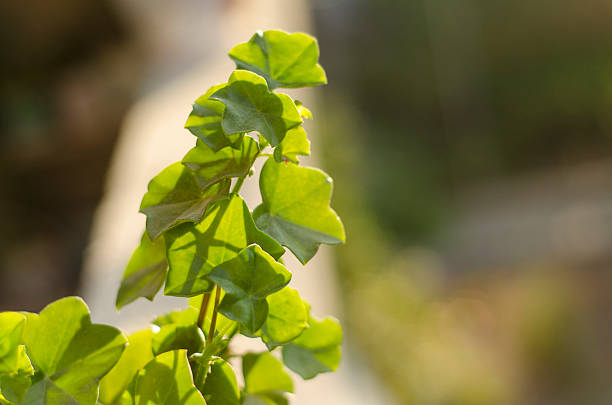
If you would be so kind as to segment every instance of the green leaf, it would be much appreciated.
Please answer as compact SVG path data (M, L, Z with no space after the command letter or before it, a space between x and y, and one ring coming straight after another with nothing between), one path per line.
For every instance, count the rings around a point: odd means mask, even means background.
M313 119L313 117L312 113L308 108L304 106L302 102L298 100L294 100L294 102L298 111L300 115L303 119Z
M133 334L128 337L128 343L120 359L110 372L103 377L100 383L100 388L99 401L104 404L111 405L118 403L123 393L127 388L129 384L138 371L154 358L152 346L152 342L154 334L151 329L146 329Z
M33 369L24 347L21 343L23 330L26 318L23 314L12 312L4 312L0 314L0 401L5 401L1 403L13 404L19 402L23 395L30 385L30 377L34 374Z
M311 316L308 321L309 326L296 340L282 347L282 355L284 364L305 379L310 379L321 373L335 371L339 365L340 359L340 344L342 340L342 330L340 325L335 319L328 317L320 321Z
M211 87L205 94L201 96L194 102L192 111L189 115L184 127L200 139L205 144L215 151L217 151L228 146L232 146L239 141L243 134L239 133L228 136L224 134L221 124L223 113L225 109L225 105L219 101L208 98L218 90L226 86L226 84L222 84Z
M226 106L222 121L222 128L226 134L231 134L257 131L267 139L272 146L277 146L282 140L288 130L300 125L303 121L294 103L290 97L284 94L270 92L265 80L256 74L248 71L238 70L232 73L228 81L228 85L211 94L211 98L223 102Z
M240 144L240 149L235 149L231 147L226 147L216 152L202 142L198 141L195 147L188 152L183 159L183 164L194 172L200 187L204 188L224 178L238 177L242 177L247 175L259 152L259 147L257 141L246 135Z
M277 163L272 159L268 159L263 168L260 177L260 189L263 202L253 213L257 226L282 244L288 247L303 264L309 261L316 253L321 243L336 244L344 242L345 238L344 228L338 216L329 206L332 190L332 179L325 173L317 169L302 167L288 163Z
M181 349L187 349L189 354L191 354L202 351L204 346L204 337L199 327L195 323L188 325L170 324L162 326L159 331L159 332L154 335L152 344L153 352L157 355L169 351Z
M208 405L240 405L240 393L236 377L231 365L219 357L214 357L210 368L210 372L207 377L203 389L204 397Z
M127 341L120 331L110 326L91 323L88 308L79 297L67 297L54 302L43 309L39 315L28 314L23 336L28 354L39 376L39 380L27 390L22 405L40 404L55 405L75 404L88 405L95 405L97 397L99 380L118 362Z
M267 395L259 394L245 394L243 405L288 405L289 401L281 394L276 393L266 394Z
M140 211L147 216L146 226L149 236L154 240L166 230L184 222L199 222L210 202L229 196L230 181L224 181L217 183L202 191L194 173L179 162L167 167L149 182L148 189L141 202Z
M322 67L318 64L319 50L316 39L304 33L297 33L289 34L282 31L270 30L263 32L257 32L248 42L237 45L229 52L229 56L234 60L238 68L252 71L264 77L268 83L271 90L280 87L290 88L322 85L327 83L326 75Z
M286 344L301 335L303 331L307 328L308 312L303 302L298 293L294 288L286 287L275 293L270 295L266 298L269 308L268 315L262 330L262 339L270 349L280 345Z
M173 311L164 315L157 317L152 323L160 327L171 324L175 324L185 326L191 325L196 323L198 315L198 311L199 307L197 309L193 307L190 307L186 309L181 311Z
M266 394L284 392L293 392L293 383L290 376L286 373L281 362L268 352L258 353L250 353L245 354L242 359L242 366L245 383L245 392L252 394Z
M159 237L152 242L147 232L144 232L140 244L133 253L124 272L120 287L116 299L116 308L119 309L140 297L144 297L152 301L164 282L168 267L166 259L165 245L163 237Z
M130 388L133 405L206 405L206 402L194 385L191 370L188 362L186 350L175 350L158 355L141 370L137 374Z
M277 162L288 161L295 163L299 163L297 156L299 155L306 156L310 155L310 142L305 131L301 125L288 131L284 139L274 150L274 157Z
M237 256L240 251L252 243L258 244L275 258L279 258L285 251L274 239L257 229L246 204L239 195L234 195L227 199L221 200L211 204L200 224L183 224L166 232L165 236L169 266L169 270L164 293L168 295L179 296L193 296L211 290L212 284L207 276L213 268Z
M214 268L209 275L210 279L220 285L226 293L218 309L220 313L233 320L241 322L251 331L255 331L262 327L268 313L267 296L279 290L289 283L292 275L287 269L257 245L250 245L239 253L237 257Z

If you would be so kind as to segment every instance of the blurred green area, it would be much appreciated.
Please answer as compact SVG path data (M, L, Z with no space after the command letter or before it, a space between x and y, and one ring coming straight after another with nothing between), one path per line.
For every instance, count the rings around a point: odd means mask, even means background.
M495 265L471 268L453 261L447 254L446 237L452 228L459 240L471 238L459 219L464 213L461 204L483 194L506 195L515 190L508 185L519 179L530 190L546 194L548 189L563 188L552 180L560 172L590 164L608 162L612 154L612 3L606 0L525 2L516 0L412 1L366 0L359 2L314 3L322 60L330 78L318 119L326 165L335 180L334 206L345 220L348 238L337 259L343 287L349 333L367 355L370 364L404 404L606 404L612 400L610 355L612 331L609 316L612 279L608 249L585 258L534 248L531 257L498 257ZM479 203L488 232L498 235L503 246L494 246L495 238L478 240L482 257L513 249L503 244L531 244L538 235L519 234L519 239L505 238L500 223L561 209L549 203L505 213L498 197ZM590 216L607 219L597 209L609 212L609 190L595 188L577 198ZM608 246L610 221L601 223L603 237L595 227L588 228L585 240ZM582 226L568 227L562 231L581 235ZM594 176L609 178L607 163ZM577 203L569 200L553 202L564 209ZM529 194L510 195L516 201L528 200ZM566 237L551 229L551 238Z

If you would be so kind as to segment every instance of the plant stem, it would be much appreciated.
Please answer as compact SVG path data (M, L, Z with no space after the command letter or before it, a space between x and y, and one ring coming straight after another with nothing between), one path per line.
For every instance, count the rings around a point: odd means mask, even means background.
M237 194L240 190L245 180L246 176L244 176L238 178L231 192L233 194Z
M202 302L197 322L198 328L202 329L203 324L205 317L207 309L207 308L211 294L210 292L203 294L203 297Z
M214 334L216 325L217 315L217 310L220 299L221 288L217 284L215 296L215 301L213 309L213 311L211 319L211 323L209 333L209 339L211 342L213 338L214 340Z

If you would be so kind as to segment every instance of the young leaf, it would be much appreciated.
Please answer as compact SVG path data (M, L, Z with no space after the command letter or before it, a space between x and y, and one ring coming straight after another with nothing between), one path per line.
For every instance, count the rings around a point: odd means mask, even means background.
M287 285L291 278L291 273L282 265L276 262L273 257L256 245L250 245L239 253L235 258L216 267L209 273L209 278L221 286L226 293L218 309L220 313L233 320L241 322L251 331L255 331L262 327L268 313L268 305L266 297Z
M140 211L147 216L146 227L150 238L154 240L166 230L183 222L199 222L209 204L216 200L227 197L230 185L229 180L217 183L202 191L198 182L193 172L178 162L167 167L150 181L147 192L141 202Z
M202 391L208 405L240 405L240 393L236 377L231 365L219 357L214 357L210 366L210 372L207 377Z
M225 147L216 152L202 142L198 141L195 147L188 152L183 159L182 163L194 172L197 180L201 188L205 188L214 183L224 178L239 177L247 175L259 152L259 147L257 141L246 135L240 144L239 150L231 147Z
M119 360L109 373L104 376L100 382L100 387L99 402L108 405L113 405L117 404L123 393L127 388L129 384L138 371L154 358L152 347L152 342L154 334L151 329L146 329L128 336L128 344Z
M234 195L227 199L222 200L212 203L200 224L183 224L166 232L165 236L169 268L164 294L168 295L189 297L208 291L213 286L207 277L213 268L237 256L240 251L252 243L258 244L275 258L279 258L284 253L284 249L272 238L259 230L255 225L247 206L240 196Z
M305 131L301 125L288 131L284 139L274 150L274 157L277 162L281 162L287 160L294 163L299 163L297 156L299 155L306 156L310 155L310 142Z
M199 327L194 323L189 325L169 324L162 326L158 333L154 335L152 343L153 352L155 355L174 350L183 349L187 349L189 355L197 352L201 352L204 346L204 337Z
M266 394L284 392L293 392L293 383L290 376L286 373L281 362L268 352L258 353L250 353L245 354L242 359L242 366L245 383L245 391L250 394Z
M210 147L214 152L228 146L232 146L237 143L244 134L239 133L233 134L229 136L225 135L221 126L222 117L225 109L225 105L219 101L208 98L218 90L226 86L226 84L222 84L211 87L205 94L201 96L194 102L192 111L189 115L184 127L200 139L205 144Z
M290 163L278 163L272 159L268 159L264 166L260 175L260 189L263 201L261 205L256 208L253 213L257 226L282 244L288 247L303 264L309 261L316 253L321 243L336 244L344 242L345 238L344 228L338 216L329 206L332 190L332 179L325 173L317 169L301 167Z
M13 312L4 312L0 314L0 399L7 403L18 403L30 384L30 378L33 374L33 369L25 351L25 347L21 344L23 328L26 320L25 316L21 314Z
M303 122L297 109L291 98L284 94L270 92L265 80L260 76L249 71L237 70L231 74L227 86L220 89L211 95L211 99L218 100L225 104L225 110L222 121L222 128L226 134L231 134L257 131L267 139L272 146L277 146L282 140L288 130L297 126Z
M298 100L294 100L294 102L298 111L300 115L303 119L313 119L313 117L312 113L308 108L304 106L302 102Z
M269 306L268 315L262 330L262 338L270 350L271 348L288 343L296 338L307 328L308 312L304 304L297 291L289 287L286 287L281 290L268 296L266 299Z
M257 32L248 42L240 44L230 50L229 55L235 62L238 69L250 70L264 77L268 83L271 90L280 87L290 88L322 85L327 83L326 75L322 67L318 64L319 50L316 39L304 33L297 33L289 34L282 31L270 30L263 32Z
M194 385L191 370L188 362L186 350L175 350L158 355L143 368L145 369L139 371L130 387L131 404L138 405L206 405L204 398Z
M116 301L116 308L119 309L140 297L144 297L152 301L164 282L168 268L165 251L165 243L163 237L159 237L152 242L147 232L144 232L140 244L133 253L124 272L120 287L117 294Z
M43 309L39 315L27 314L27 319L23 334L23 339L29 356L36 370L40 375L40 379L27 390L22 405L38 404L55 405L73 404L94 405L97 398L99 380L118 362L127 341L119 330L109 326L91 323L88 308L79 297L67 297L54 302Z
M342 329L338 322L332 318L328 317L321 321L309 316L309 326L296 340L282 347L282 357L285 365L305 379L309 379L313 378L320 373L335 371L339 365L340 357L340 344L342 340Z

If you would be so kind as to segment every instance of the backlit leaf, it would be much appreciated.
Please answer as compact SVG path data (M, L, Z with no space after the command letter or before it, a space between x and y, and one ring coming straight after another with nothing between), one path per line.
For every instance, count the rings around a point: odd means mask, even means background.
M284 139L274 150L274 157L277 162L281 162L287 160L294 163L299 163L297 156L299 155L306 156L310 155L310 142L307 137L307 135L303 127L299 126L288 131Z
M241 250L253 243L258 244L275 258L279 258L285 251L274 239L257 229L246 204L239 195L234 195L227 199L221 200L211 204L202 221L197 224L183 224L166 232L165 236L169 266L169 270L164 293L168 295L181 296L194 296L210 290L212 285L207 276L213 268L236 257Z
M119 309L140 297L144 297L152 301L154 297L160 289L164 282L168 268L165 251L165 243L163 237L159 237L152 242L147 232L142 235L140 244L133 253L124 272L120 287L116 299L116 308Z
M268 83L271 90L280 87L288 88L323 85L327 83L326 75L322 67L318 64L319 50L316 39L304 33L297 33L289 34L285 32L276 30L271 30L263 32L257 32L248 42L237 45L229 52L229 56L234 60L238 68L252 71L264 77Z
M162 326L158 332L153 337L152 346L154 354L158 355L164 352L181 349L187 349L189 354L201 352L204 346L204 336L198 326L194 323L189 325L169 324Z
M237 70L232 73L228 81L228 85L220 89L211 95L212 99L220 101L226 105L222 121L222 128L226 134L231 134L257 131L267 139L272 146L277 146L282 140L288 130L302 124L302 119L294 103L290 97L284 94L270 92L265 80L260 76L249 71Z
M161 233L174 226L186 222L196 222L200 221L210 203L218 199L227 197L230 185L229 181L223 181L213 185L203 191L200 186L193 172L178 162L167 167L150 181L147 192L143 197L140 208L140 212L144 213L147 217L146 225L147 231L151 239L157 238Z
M30 378L34 372L31 364L24 347L21 343L23 330L26 318L23 314L12 312L4 312L0 314L0 400L9 403L17 403L21 398L30 385Z
M246 135L240 144L239 150L231 147L225 147L216 152L202 142L198 141L195 147L188 152L183 159L183 164L194 172L197 180L202 189L224 178L239 177L247 175L259 152L259 147L257 141Z
M268 352L258 353L250 353L245 354L242 359L242 366L245 383L245 392L252 394L263 394L283 392L293 392L293 383L290 376L286 373L281 362Z
M251 331L255 331L262 327L268 313L268 305L266 297L284 287L291 280L291 273L282 265L257 245L251 245L244 249L234 258L214 268L209 275L209 278L221 286L226 293L219 307L219 312L230 319L241 322Z
M240 405L240 393L236 377L233 369L230 364L220 358L215 357L210 366L210 372L207 377L203 389L204 396L208 405Z
M266 297L269 306L268 315L262 330L262 338L266 344L270 349L289 342L298 337L307 327L308 313L307 309L295 288L286 287L281 290Z
M260 175L260 187L263 203L254 210L253 215L259 228L290 249L301 262L305 264L315 255L321 243L336 244L344 242L345 238L344 228L338 216L329 206L332 190L332 179L325 173L317 169L302 167L289 163L279 163L272 159L268 159L264 166Z

